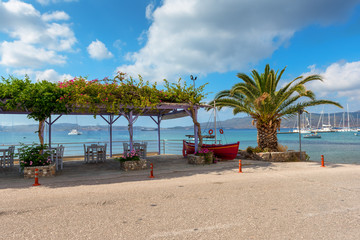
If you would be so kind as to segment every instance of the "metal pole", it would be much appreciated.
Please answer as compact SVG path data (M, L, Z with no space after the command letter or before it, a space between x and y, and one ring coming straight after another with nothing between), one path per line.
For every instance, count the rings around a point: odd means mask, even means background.
M109 116L110 126L110 147L109 145L110 149L110 157L112 157L112 142L113 144L112 135L112 131L113 119L113 115L111 115Z
M197 128L196 124L194 124L194 140L195 150L195 154L198 150L198 126ZM194 114L193 118L197 121L197 108L194 109Z
M214 103L214 124L215 138L215 145L217 142L217 133L216 118L216 113L215 100Z
M301 136L300 121L300 117L303 110L301 109L299 109L298 112L298 116L299 130L299 147L300 149L299 158L301 162Z
M190 79L193 81L194 89L195 91L195 82L197 79L197 75L194 79L193 75L190 75Z
M158 139L158 155L162 154L161 153L160 140L161 140L160 131L160 125L161 119L159 115L158 117L157 123Z
M51 129L52 125L51 118L51 114L49 117L49 123L48 121L49 129L49 148L51 148Z

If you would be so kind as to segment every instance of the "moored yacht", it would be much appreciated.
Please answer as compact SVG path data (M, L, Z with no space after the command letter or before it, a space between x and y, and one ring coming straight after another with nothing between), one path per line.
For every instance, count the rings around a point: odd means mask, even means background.
M81 132L76 129L72 129L68 134L69 135L82 135L82 132Z

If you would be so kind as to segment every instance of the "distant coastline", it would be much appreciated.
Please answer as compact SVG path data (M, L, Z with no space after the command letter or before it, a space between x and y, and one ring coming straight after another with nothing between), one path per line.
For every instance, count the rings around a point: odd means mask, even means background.
M220 128L229 129L252 129L256 128L252 124L252 117L234 117L234 118L222 121L217 122L217 126ZM54 123L52 130L55 131L69 131L72 129L77 128L82 131L103 131L108 129L108 125L84 125L84 126L71 123ZM37 131L38 125L36 124L29 125L0 126L0 131L3 132L15 131L18 132L32 132ZM330 124L336 123L337 125L342 123L344 116L344 112L339 112L337 113L323 114L323 121L327 124L330 117ZM297 119L296 117L292 119L283 119L281 123L281 129L289 129L297 127ZM352 127L360 127L359 115L360 111L359 111L349 113L350 123ZM311 122L313 127L316 127L319 121L321 114L315 113L311 113ZM160 128L164 130L169 129L184 129L188 130L193 128L193 126L174 126L176 127ZM128 130L128 126L118 126L114 125L113 128L114 131L121 131ZM134 126L134 131L139 131L143 129L148 129L148 126ZM204 128L212 123L201 123L201 127Z

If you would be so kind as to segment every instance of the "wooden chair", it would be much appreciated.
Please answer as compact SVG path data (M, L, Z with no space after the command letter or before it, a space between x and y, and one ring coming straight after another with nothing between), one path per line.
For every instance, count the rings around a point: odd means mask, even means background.
M61 170L63 169L63 159L64 151L64 147L65 146L62 145L58 146L58 147L53 150L55 150L52 155L52 161L54 161L56 165L56 169L58 172L59 168L59 165Z
M129 144L124 142L123 145L123 151L124 155L128 153L129 153L130 149L129 148Z
M83 147L84 145L84 162L87 163L89 162L89 160L91 149L89 149L84 143Z
M105 146L98 146L97 150L96 163L97 161L98 160L104 162L105 162L106 158L106 154L107 144L103 145Z
M8 167L13 167L14 165L14 156L15 146L10 146L7 150L3 152L2 156L0 156L0 166L2 165L3 168Z

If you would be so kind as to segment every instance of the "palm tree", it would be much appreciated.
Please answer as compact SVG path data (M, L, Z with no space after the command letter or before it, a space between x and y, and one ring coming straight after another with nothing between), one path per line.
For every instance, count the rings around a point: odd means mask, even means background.
M228 107L233 109L233 114L246 113L253 118L252 124L256 126L258 132L257 137L258 147L272 151L278 151L277 129L280 129L281 121L282 118L294 117L300 111L307 107L325 104L331 104L343 108L340 104L336 102L328 100L316 100L315 95L312 91L306 89L305 84L312 81L322 81L321 75L312 75L305 77L301 76L296 78L281 88L277 90L280 79L286 68L282 69L280 73L276 72L267 64L264 73L260 74L255 70L252 71L251 77L243 73L238 73L237 76L243 81L236 84L229 90L225 90L220 92L216 95L214 100L209 103L211 106L216 100L216 106L220 109L223 107Z

